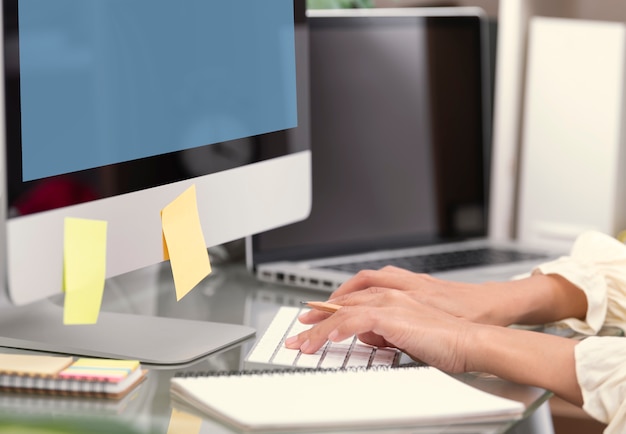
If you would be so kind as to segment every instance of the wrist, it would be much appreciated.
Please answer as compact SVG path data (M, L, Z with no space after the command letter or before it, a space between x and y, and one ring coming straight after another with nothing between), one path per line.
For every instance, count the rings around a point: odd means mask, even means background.
M543 388L551 391L569 401L578 405L582 405L582 395L577 381L574 349L579 341L547 334L496 326L475 324L466 331L465 364L466 371L488 373L509 381Z
M536 308L537 302L543 299L537 294L538 290L535 286L528 285L523 280L515 281L495 282L488 282L484 284L489 287L488 293L495 299L489 321L482 321L483 323L504 326L523 323L523 319Z
M582 319L586 316L587 306L587 299L583 291L561 276L553 274L551 275L537 274L523 280L516 288L519 308L516 322L522 324L540 324L552 322L568 318L577 318ZM520 295L526 292L526 296Z
M508 380L519 381L519 363L530 356L527 346L531 338L540 333L523 331L505 327L482 324L475 324L467 330L466 334L468 347L466 347L466 372L478 372L491 374ZM531 332L534 335L523 335Z
M491 313L491 320L483 322L507 326L513 324L544 324L568 318L577 318L582 319L586 316L587 300L584 292L563 277L553 274L549 275L535 274L526 278L504 282L489 282L484 284L490 287L490 294L498 294Z
M485 354L490 351L490 346L492 345L494 328L500 328L502 327L475 323L470 323L464 332L464 336L462 352L465 355L464 372L483 372L490 373L489 368L485 363Z

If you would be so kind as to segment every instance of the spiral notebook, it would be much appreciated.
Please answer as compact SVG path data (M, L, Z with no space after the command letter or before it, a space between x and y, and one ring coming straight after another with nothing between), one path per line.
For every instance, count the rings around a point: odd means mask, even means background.
M221 421L234 426L240 430L257 432L306 431L343 428L406 427L448 425L520 419L525 409L522 403L493 395L472 387L432 367L407 366L395 368L322 370L250 371L234 374L201 373L197 374L180 374L171 379L171 393L173 397Z
M92 358L79 358L55 356L12 354L0 354L0 391L18 393L39 393L72 396L88 396L104 398L120 398L127 394L132 388L144 379L147 371L141 369L139 361L133 360L115 360Z

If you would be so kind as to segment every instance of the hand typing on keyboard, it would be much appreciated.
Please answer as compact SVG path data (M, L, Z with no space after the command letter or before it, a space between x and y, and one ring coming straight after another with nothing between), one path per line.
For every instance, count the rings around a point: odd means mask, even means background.
M285 346L290 349L298 349L304 354L316 354L330 343L341 343L353 336L357 336L366 344L381 348L401 348L415 359L438 367L449 372L463 372L465 368L465 360L454 353L456 344L465 345L464 332L469 329L470 322L453 316L447 313L417 301L406 292L391 290L381 292L364 291L351 294L343 299L346 304L334 314L326 314L324 319L312 327L303 325L301 330L295 329L285 341ZM333 299L333 303L338 304L337 299ZM312 312L307 315L318 315Z

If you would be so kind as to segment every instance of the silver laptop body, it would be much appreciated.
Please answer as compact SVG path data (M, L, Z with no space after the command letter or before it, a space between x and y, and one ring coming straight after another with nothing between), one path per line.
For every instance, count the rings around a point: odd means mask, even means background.
M488 239L488 208L491 101L490 56L487 19L479 8L455 7L451 8L420 8L325 10L309 11L310 77L313 174L313 204L310 217L304 221L250 237L246 241L247 265L260 279L331 291L361 268L375 269L390 263L443 278L472 282L503 280L529 271L537 264L558 256L562 252L510 243L496 243ZM457 261L449 266L433 265L437 260ZM475 252L472 260L461 257L467 249ZM411 262L395 262L399 258L420 256Z

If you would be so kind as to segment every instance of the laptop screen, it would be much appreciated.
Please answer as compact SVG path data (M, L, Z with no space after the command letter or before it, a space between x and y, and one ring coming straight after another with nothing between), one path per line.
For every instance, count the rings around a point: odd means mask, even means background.
M248 261L254 265L277 260L294 260L437 243L487 236L487 152L489 125L488 68L484 17L475 8L408 8L395 14L391 10L315 11L309 15L313 203L310 217L304 221L256 235L248 240Z

